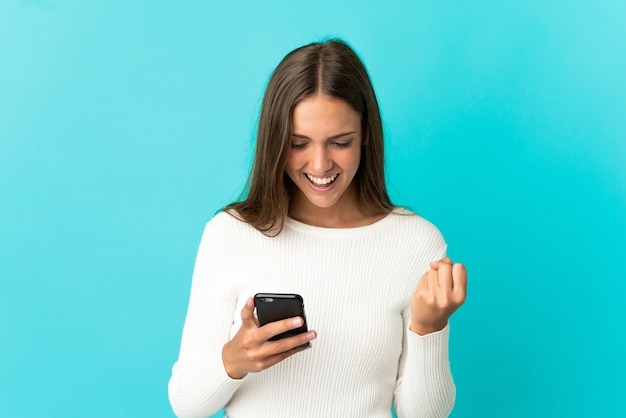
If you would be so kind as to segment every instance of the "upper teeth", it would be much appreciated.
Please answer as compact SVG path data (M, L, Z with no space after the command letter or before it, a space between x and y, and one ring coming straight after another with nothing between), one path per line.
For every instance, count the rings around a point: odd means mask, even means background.
M312 176L308 174L306 174L309 180L314 183L322 185L327 184L335 180L338 175L339 174L336 174L330 177L324 178L317 178Z

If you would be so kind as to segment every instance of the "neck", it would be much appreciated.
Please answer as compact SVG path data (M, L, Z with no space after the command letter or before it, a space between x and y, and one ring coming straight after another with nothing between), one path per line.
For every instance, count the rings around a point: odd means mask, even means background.
M347 193L342 196L341 201L330 207L325 208L316 206L310 203L303 195L297 194L292 199L289 210L289 216L295 220L309 225L330 228L349 228L369 225L384 217L386 214L373 215L375 216L365 214L359 206L353 193Z

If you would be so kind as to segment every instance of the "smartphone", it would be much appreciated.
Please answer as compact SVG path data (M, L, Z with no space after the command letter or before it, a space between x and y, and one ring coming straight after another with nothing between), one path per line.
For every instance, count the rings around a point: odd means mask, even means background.
M300 316L303 320L303 326L274 336L269 340L276 340L297 335L308 331L307 323L304 308L303 298L297 294L263 293L259 293L254 296L255 305L260 327L261 326L280 320ZM308 342L298 347L304 348L309 346Z

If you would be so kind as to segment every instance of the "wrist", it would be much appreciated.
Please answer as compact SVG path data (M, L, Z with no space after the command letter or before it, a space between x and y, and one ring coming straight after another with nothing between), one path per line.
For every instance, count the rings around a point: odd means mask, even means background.
M419 324L411 322L409 329L413 332L421 336L422 336L443 330L447 325L447 321L442 323L438 323L427 325Z
M238 380L243 379L247 374L240 371L236 370L236 367L232 367L234 363L227 360L227 353L226 355L227 348L225 345L222 352L222 362L226 373L231 379Z

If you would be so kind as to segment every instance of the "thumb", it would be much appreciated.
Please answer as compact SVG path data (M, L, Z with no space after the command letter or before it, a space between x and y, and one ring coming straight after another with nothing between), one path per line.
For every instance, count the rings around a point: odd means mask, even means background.
M249 296L241 311L242 325L246 326L257 325L254 317L254 307L255 309L254 300Z
M443 264L447 264L452 265L452 259L448 257L445 257L437 261L431 262L430 261L429 265L432 270L438 270L441 265Z

